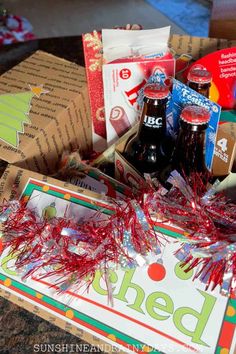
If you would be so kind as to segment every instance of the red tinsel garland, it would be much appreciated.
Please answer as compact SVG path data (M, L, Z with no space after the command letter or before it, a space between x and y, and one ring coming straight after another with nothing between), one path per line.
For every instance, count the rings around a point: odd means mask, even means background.
M206 287L220 285L222 294L227 295L235 291L236 269L236 205L229 202L223 195L216 192L214 187L207 191L199 174L191 177L191 185L174 171L169 181L173 186L169 192L163 195L161 188L156 190L152 187L139 195L136 199L119 202L113 201L114 214L105 219L104 214L98 214L93 219L79 225L65 218L55 218L50 221L44 220L39 220L32 210L28 210L22 202L12 201L3 205L0 212L0 217L5 245L11 247L11 251L16 255L16 267L25 278L32 275L42 277L56 277L56 285L60 286L61 292L72 286L79 286L86 280L88 285L92 282L95 273L99 268L105 275L110 266L134 267L146 264L146 257L149 252L159 254L160 234L158 238L153 226L153 221L159 219L170 222L184 229L188 235L176 256L183 261L183 265L189 264L188 270L200 266L196 272L195 278L199 278L206 283Z
M4 245L11 248L11 252L16 258L15 266L23 278L34 275L41 278L57 276L53 279L63 292L72 286L81 286L85 278L88 285L93 281L96 270L100 269L105 274L109 266L137 266L139 262L145 263L145 256L148 252L152 251L158 254L159 250L157 234L151 226L150 216L144 216L141 220L138 215L141 211L139 204L132 200L125 202L113 202L114 214L107 218L101 213L81 225L65 218L53 218L52 220L38 219L33 210L29 210L22 201L12 201L3 205L0 211L0 220L4 237ZM144 256L140 258L136 256L140 254Z

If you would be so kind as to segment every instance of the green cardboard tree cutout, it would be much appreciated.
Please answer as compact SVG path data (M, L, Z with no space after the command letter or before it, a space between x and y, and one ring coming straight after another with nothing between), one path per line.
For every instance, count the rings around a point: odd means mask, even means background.
M40 97L41 94L49 92L40 86L32 87L30 85L30 91L26 92L19 93L13 94L6 94L0 95L0 139L9 144L17 148L19 144L19 133L24 133L24 124L30 124L29 114L31 107L31 101L34 96Z

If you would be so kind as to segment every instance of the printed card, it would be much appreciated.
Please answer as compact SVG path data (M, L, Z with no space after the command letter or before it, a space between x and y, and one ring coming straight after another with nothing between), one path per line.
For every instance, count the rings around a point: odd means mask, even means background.
M24 302L37 305L39 309L48 311L48 318L55 316L74 327L98 337L97 344L104 341L110 345L110 351L114 348L129 352L144 353L205 353L233 353L236 316L236 299L221 296L218 288L213 291L206 291L204 285L197 281L193 282L193 271L185 273L180 262L173 254L180 244L175 241L184 235L178 228L165 224L156 228L167 236L167 241L162 244L162 258L150 258L149 266L132 269L110 269L110 280L113 290L114 307L108 306L108 292L103 278L98 271L88 293L84 288L79 292L69 291L63 295L58 295L56 287L52 285L52 281L31 279L23 282L14 270L14 257L8 256L8 249L4 250L1 256L0 287L13 295L17 295ZM109 216L112 212L110 206L102 201L35 179L29 179L25 187L22 197L28 201L28 207L34 209L40 217L47 211L53 217L67 215L81 220L92 217L95 211L101 209L102 213Z

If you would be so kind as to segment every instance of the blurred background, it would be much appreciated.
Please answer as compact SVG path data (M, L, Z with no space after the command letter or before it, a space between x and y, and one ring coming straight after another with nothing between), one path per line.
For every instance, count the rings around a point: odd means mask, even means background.
M171 25L172 33L182 34L185 33L197 36L208 36L208 29L212 3L213 0L85 0L39 0L35 2L31 0L2 0L2 5L12 14L25 17L31 24L33 28L33 32L37 38L53 37L75 35L90 31L94 29L106 28L110 28L116 25L124 25L128 23L139 23L145 28L153 28Z

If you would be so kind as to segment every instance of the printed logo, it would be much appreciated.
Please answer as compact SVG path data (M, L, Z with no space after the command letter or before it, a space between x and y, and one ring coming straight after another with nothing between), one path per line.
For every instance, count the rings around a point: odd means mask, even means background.
M125 68L121 70L120 69L119 75L121 79L126 80L130 78L131 77L131 73L130 69Z
M217 141L215 149L215 155L219 158L226 163L228 163L229 156L226 152L228 148L227 149L227 144L228 142L226 138L222 138Z
M219 146L223 152L226 152L227 150L227 139L225 138L223 138L217 141L217 146Z
M144 120L144 124L146 127L155 128L161 128L163 124L162 121L162 117L157 117L145 116Z
M136 109L140 109L139 108L137 101L139 95L139 91L144 87L147 81L144 78L143 81L136 86L131 89L131 90L123 92L125 93L125 97L127 98L130 105Z

